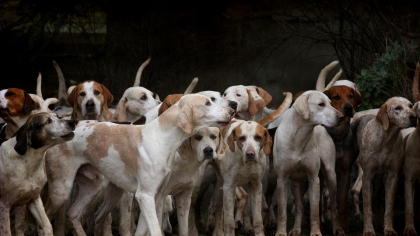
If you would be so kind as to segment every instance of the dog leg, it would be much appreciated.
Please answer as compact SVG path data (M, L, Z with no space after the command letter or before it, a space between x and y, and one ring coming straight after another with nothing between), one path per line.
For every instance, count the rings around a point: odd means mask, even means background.
M337 180L335 170L335 163L326 163L323 165L325 170L324 172L324 176L326 177L328 189L330 197L330 204L331 218L333 226L333 234L336 235L344 235L344 230L341 228L340 223L338 218L337 205Z
M268 182L265 195L266 200L270 213L265 215L264 224L266 228L274 228L276 224L275 216L274 218L270 217L272 216L271 212L273 208L272 206L273 202L273 198L276 187L277 181L277 174L275 173L273 161L273 153L271 153L269 157L269 165Z
M121 236L132 236L132 231L131 227L132 219L132 210L134 195L133 193L125 192L122 197L119 203L120 220L119 225L119 231Z
M139 205L148 227L147 227L149 231L151 236L161 236L163 235L161 229L158 219L156 209L155 195L153 194L143 192L138 190L135 195L136 200L138 201ZM141 235L140 234L140 227L138 227L135 234L137 236ZM139 220L139 226L140 224L140 218Z
M223 181L222 179L218 179L217 184L215 187L213 194L212 201L215 201L215 220L216 218L213 234L213 236L224 236L224 227L223 206L223 193L221 190L223 185Z
M53 229L51 224L45 212L45 210L42 201L39 196L37 198L27 204L30 211L36 220L38 224L42 229L43 233L44 236L53 236Z
M223 189L223 209L224 229L224 235L235 235L234 211L235 201L235 186L227 185L229 184L224 184Z
M238 199L236 208L237 208L236 214L235 216L236 228L241 229L243 226L243 216L245 208L245 205L248 197L246 191L241 187L237 187L235 191L236 195L237 200Z
M384 235L387 236L396 236L398 235L394 229L393 226L393 221L394 203L395 195L397 187L398 175L395 173L390 172L386 174L386 178L384 183L386 184L385 189L385 206L384 227Z
M189 213L191 202L192 189L184 191L183 191L175 196L176 205L178 221L178 234L181 235L188 235L188 223Z
M371 200L372 196L372 184L373 176L367 172L366 171L363 175L362 180L363 201L364 222L364 225L363 236L375 236L375 232L372 221L372 204Z
M283 177L284 176L279 176L277 180L277 188L278 208L277 225L277 229L276 236L287 236L287 199L288 193L287 178Z
M358 163L357 162L358 172L358 176L351 190L351 192L353 196L353 200L355 215L357 217L361 217L361 214L359 204L359 198L362 187L362 183L363 171L360 164Z
M10 208L7 206L2 202L0 202L0 235L11 236L10 219Z
M414 183L412 179L410 177L412 176L405 176L404 188L405 198L405 223L404 236L413 236L417 235L414 225Z
M251 216L252 212L251 207L251 201L252 196L249 196L249 200L247 201L246 201L244 210L243 223L243 230L245 234L250 235L254 234L253 229L253 227L251 221Z
M252 196L251 199L251 204L253 223L253 228L254 230L255 236L264 236L264 229L262 215L262 198L263 192L262 183L258 178L254 183L250 183L250 185L249 190Z
M310 213L311 231L310 235L313 236L321 236L320 225L319 211L320 187L320 181L318 175L313 175L315 176L308 176L309 186L309 191Z
M14 211L15 219L15 224L14 222L15 230L15 236L24 236L26 210L26 204L24 205L15 207L13 211Z
M294 197L295 215L295 221L293 229L289 232L289 236L299 236L301 232L301 228L303 213L303 198L301 190L301 183L291 181L291 189Z

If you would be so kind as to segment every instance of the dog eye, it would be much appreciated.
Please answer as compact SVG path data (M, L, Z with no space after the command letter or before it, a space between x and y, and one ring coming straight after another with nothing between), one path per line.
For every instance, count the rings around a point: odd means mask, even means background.
M217 100L213 97L211 97L211 101L215 102L213 101Z
M214 135L210 135L210 137L213 141L214 140L218 137Z
M410 103L409 108L412 109L413 107L412 103L411 105Z
M399 106L395 108L394 109L398 111L402 110L402 107Z
M16 94L12 92L8 92L4 95L7 96L14 96Z
M201 141L203 137L204 136L196 136L195 138L197 141Z
M52 123L52 119L50 118L47 119L47 124L48 124Z
M94 93L95 96L99 95L101 93L99 91L95 90Z
M254 139L259 142L262 141L262 137L260 136L255 136Z
M226 97L226 93L225 94L224 92L223 97Z
M87 94L85 92L81 92L79 95L83 97Z
M240 94L236 94L237 97L241 97L241 95Z
M147 100L147 96L145 95L143 95L140 99L144 101Z
M244 142L246 141L246 137L245 136L241 136L240 138L239 136L239 141Z
M319 103L318 105L321 107L325 107L325 103Z
M210 106L211 104L211 102L207 100L205 104L206 106Z
M335 100L340 100L340 96L336 96L332 98Z

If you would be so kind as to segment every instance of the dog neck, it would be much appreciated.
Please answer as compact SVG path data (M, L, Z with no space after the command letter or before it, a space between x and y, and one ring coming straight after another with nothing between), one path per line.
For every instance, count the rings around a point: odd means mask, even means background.
M377 135L377 137L381 139L385 143L390 143L388 144L394 145L396 142L400 134L401 128L394 124L390 123L388 129L386 130L383 128L381 123L380 123L375 119L373 120L374 124L373 123L374 131Z
M32 148L33 147L28 147L27 152L23 155L18 154L14 148L16 144L16 137L13 137L7 141L1 146L2 152L7 152L7 155L3 155L3 158L8 157L12 159L20 160L21 162L25 162L25 166L29 170L35 170L42 166L45 162L43 161L45 157L45 153L47 149L51 147L52 146L44 146L40 148L36 149Z

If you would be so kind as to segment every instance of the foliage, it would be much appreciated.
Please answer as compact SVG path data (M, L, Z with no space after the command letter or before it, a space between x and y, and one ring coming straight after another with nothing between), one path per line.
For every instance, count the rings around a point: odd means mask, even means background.
M375 58L373 63L369 68L361 70L360 74L355 74L355 81L363 97L363 104L361 110L376 108L380 107L388 98L395 96L401 96L411 99L412 95L411 91L412 85L412 77L415 66L414 66L420 55L418 49L418 44L414 43L408 43L402 44L395 42L386 47L386 51L381 54L375 54Z

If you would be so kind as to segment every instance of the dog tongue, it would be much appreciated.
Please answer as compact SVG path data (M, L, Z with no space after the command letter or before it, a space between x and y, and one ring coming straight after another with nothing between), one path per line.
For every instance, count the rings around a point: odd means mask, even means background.
M236 113L233 113L234 114L230 117L231 121L234 117L235 119Z

